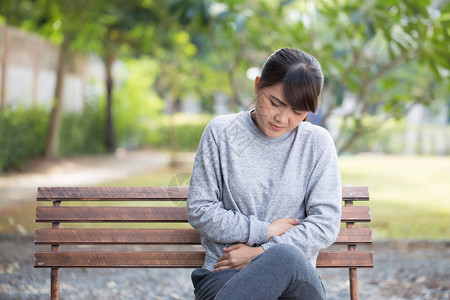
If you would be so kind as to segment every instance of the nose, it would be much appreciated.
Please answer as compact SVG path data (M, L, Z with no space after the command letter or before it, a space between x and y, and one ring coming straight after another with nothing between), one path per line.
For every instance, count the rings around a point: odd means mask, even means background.
M287 113L282 109L277 109L279 110L276 110L274 115L273 116L274 120L279 124L277 125L285 125L287 121L288 117Z

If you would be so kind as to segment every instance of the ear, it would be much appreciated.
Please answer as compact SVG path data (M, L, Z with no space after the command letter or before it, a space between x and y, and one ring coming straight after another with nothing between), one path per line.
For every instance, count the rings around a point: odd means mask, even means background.
M308 121L308 118L309 112L306 112L305 116L303 117L302 122L304 121Z
M255 94L258 94L259 92L260 80L260 76L256 76L255 81Z

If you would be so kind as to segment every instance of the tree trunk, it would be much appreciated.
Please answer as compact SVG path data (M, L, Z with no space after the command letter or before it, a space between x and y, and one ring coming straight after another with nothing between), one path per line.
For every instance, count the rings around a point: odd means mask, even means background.
M326 102L327 100L326 96L327 94L329 98L334 97L335 97L335 87L336 83L334 82L330 82L330 83L325 90L324 88L322 91L323 102L321 106L322 112L322 114L319 126L325 127L329 117L330 117L336 107L336 99L330 99L328 103Z
M52 159L56 158L58 154L59 142L59 136L61 124L62 107L63 101L63 96L65 73L67 59L69 55L69 43L65 37L59 49L59 54L56 78L56 83L53 102L48 127L46 144L45 151L45 159Z
M7 103L7 98L6 100L7 92L8 63L9 59L9 35L8 28L5 24L3 27L3 42L4 46L3 49L1 73L1 87L0 85L1 93L0 97L1 99L1 108L2 110L6 109Z
M36 52L34 57L33 72L33 76L32 97L32 102L34 107L36 107L38 103L38 92L39 76L42 57L42 48L44 43L40 39L36 39L35 45L36 47Z
M87 93L88 75L88 57L86 56L84 56L82 62L82 67L83 71L82 76L82 99L83 103L82 110L82 114L84 115L87 109L88 101Z
M353 144L360 136L364 134L365 130L365 129L362 124L362 120L357 120L355 128L351 135L345 142L342 146L338 146L337 152L340 154L349 150Z
M230 107L231 109L235 109L242 105L239 93L239 88L238 83L236 77L236 68L233 66L231 66L228 72L228 76L229 82L231 89L232 97L230 103Z
M115 150L115 134L113 118L113 86L114 82L113 81L112 68L115 58L111 53L106 55L105 59L106 77L106 83L107 103L106 112L107 116L106 123L106 130L105 143L107 150L111 152Z
M169 119L169 126L171 145L171 157L170 166L173 167L177 167L180 163L178 159L179 148L179 144L178 135L175 122L175 115L176 113L179 109L180 101L179 99L175 99L171 104Z

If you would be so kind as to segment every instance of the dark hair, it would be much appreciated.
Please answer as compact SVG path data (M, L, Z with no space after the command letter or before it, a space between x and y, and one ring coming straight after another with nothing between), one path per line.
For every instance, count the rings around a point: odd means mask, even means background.
M284 81L284 91L285 97L289 104L296 110L307 111L315 113L318 106L318 101L323 85L323 75L320 64L314 56L300 50L291 48L284 48L276 51L268 58L263 66L260 80L259 89L279 83Z

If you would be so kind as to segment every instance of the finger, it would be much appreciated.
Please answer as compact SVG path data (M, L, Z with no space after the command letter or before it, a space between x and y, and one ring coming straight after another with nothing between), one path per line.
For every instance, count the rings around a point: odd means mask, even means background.
M228 246L230 247L223 248L225 252L226 251L227 252L238 249L239 248L243 245L241 244L234 244L232 245Z
M289 223L293 225L297 225L300 221L299 219L295 218L290 218L288 222Z
M229 266L222 266L224 267L215 268L211 271L215 272L223 270L230 269L232 268Z
M218 270L234 269L241 270L243 268L242 264L238 265L232 265L230 261L225 261L218 263L214 265L214 269L212 270L220 271Z
M229 249L236 249L241 247L245 245L246 244L240 243L236 243L238 244L233 244L228 246L228 247L225 248Z
M231 265L229 261L227 260L219 262L214 265L214 268L226 267L227 266L231 267Z
M218 259L218 262L226 260L229 258L229 254L227 253L225 254Z
M218 267L214 267L213 271L217 271L229 269L233 269L240 270L244 269L247 265L248 264L241 264L236 266L226 265Z

